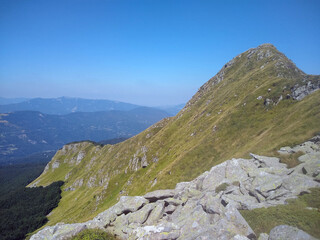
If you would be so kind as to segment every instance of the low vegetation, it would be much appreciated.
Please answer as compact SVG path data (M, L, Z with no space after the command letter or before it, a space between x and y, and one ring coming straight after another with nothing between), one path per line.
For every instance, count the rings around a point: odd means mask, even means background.
M296 227L303 230L311 235L315 237L320 238L320 210L320 188L312 189L311 194L304 194L297 199L292 199L288 201L288 204L284 205L279 205L274 207L254 209L255 210L242 210L241 213L257 235L261 233L269 233L271 229L276 226L285 224Z
M111 234L108 233L102 230L98 229L88 229L81 232L75 236L67 240L119 240Z
M215 192L218 193L222 191L225 191L226 189L229 185L228 183L224 183L220 184L220 185L216 187Z
M280 162L283 163L287 164L288 168L292 168L300 164L301 163L298 159L300 156L304 154L304 153L300 151L292 154L275 154L280 158Z

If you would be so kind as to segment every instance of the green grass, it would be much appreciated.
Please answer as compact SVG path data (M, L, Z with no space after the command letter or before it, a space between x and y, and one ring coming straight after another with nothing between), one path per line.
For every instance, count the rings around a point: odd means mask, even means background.
M62 221L68 223L86 221L116 203L121 196L120 192L124 191L129 195L142 195L152 190L173 188L179 182L192 180L215 165L232 158L249 158L250 152L262 155L272 156L276 150L284 146L293 146L307 140L320 132L320 126L317 122L320 118L320 90L299 101L284 98L278 105L265 106L262 100L257 100L258 96L278 100L281 94L285 97L290 88L303 78L292 69L281 69L287 74L286 78L280 78L274 65L276 60L272 57L259 61L248 61L244 52L230 68L224 69L225 73L223 81L213 86L214 78L209 81L206 88L200 89L190 101L184 112L180 112L176 117L164 120L130 139L115 145L95 146L91 143L80 144L75 152L70 151L64 154L59 150L54 159L59 159L61 163L60 167L54 170L50 170L36 179L42 185L47 185L52 182L64 179L65 175L71 171L71 175L62 188L70 187L78 179L84 179L84 185L74 191L63 192L59 205L49 217L49 226ZM129 162L134 156L143 157L141 150L144 145L148 149L146 156L149 163L148 167L134 171L128 168ZM86 152L86 156L79 165L72 165L69 160L76 156L81 151ZM107 176L109 177L109 184L106 190L98 183ZM95 185L92 189L86 186L89 178L96 177ZM309 76L309 78L319 81L319 76ZM151 160L156 157L160 160L155 163ZM158 184L152 184L156 178ZM90 163L93 157L97 159ZM262 65L266 66L261 70Z
M229 185L228 183L224 183L220 184L220 185L216 187L215 192L218 193L222 191L225 191Z
M119 239L115 237L111 234L99 229L86 229L75 236L71 238L67 239L68 240L117 240Z
M263 208L251 210L244 210L240 211L242 215L246 220L249 224L255 233L259 236L260 233L269 233L271 229L276 226L285 224L287 225L294 226L304 231L317 238L320 238L320 214L319 210L320 206L320 188L315 188L317 189L312 189L311 194L305 194L296 199L289 200L287 205L280 205L275 207ZM305 208L309 207L316 208L311 210Z
M275 153L276 156L280 158L280 162L283 163L287 164L288 169L289 168L291 168L295 167L301 163L298 159L300 156L304 154L304 153L300 151L295 153L289 154L283 154Z

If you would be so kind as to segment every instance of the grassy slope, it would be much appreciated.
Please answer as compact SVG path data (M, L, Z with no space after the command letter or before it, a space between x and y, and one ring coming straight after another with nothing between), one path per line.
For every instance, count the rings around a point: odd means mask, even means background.
M276 226L284 224L297 227L307 232L315 237L320 238L320 231L319 227L320 223L320 213L318 210L320 207L320 189L312 189L311 194L305 194L297 198L299 199L293 199L289 200L287 205L281 205L273 207L256 209L252 210L242 210L241 213L258 236L261 233L268 233Z
M58 152L51 162L64 160L68 162L81 150L87 152L86 156L78 166L68 163L61 164L59 168L49 171L38 178L40 185L46 185L54 181L63 180L65 175L71 170L71 177L65 182L65 187L69 187L75 180L84 178L84 185L74 191L63 192L59 207L55 209L49 218L49 226L58 222L76 222L88 220L117 202L122 191L129 195L140 195L155 189L174 188L177 182L191 180L213 166L233 157L248 157L249 152L260 154L272 154L281 146L297 144L311 137L320 130L318 122L320 118L320 91L316 91L299 102L285 97L291 87L306 77L314 81L319 81L319 76L307 76L299 70L295 70L295 66L274 48L269 46L262 47L248 60L249 50L235 58L232 66L224 67L220 72L224 72L224 80L217 84L213 84L218 78L213 78L201 88L177 116L163 121L151 127L140 134L119 144L100 147L84 142L75 153L69 151L65 154ZM142 146L147 148L146 156L150 166L135 171L128 169L129 160L135 156L143 158ZM108 188L104 190L102 185L91 188L85 186L91 176L96 176L96 184L107 175L110 179ZM281 95L285 98L277 105L265 106L263 100L257 100L258 95L276 101ZM271 56L258 60L258 53L265 53L271 51ZM277 66L277 62L284 62L286 67ZM156 156L159 160L156 164L152 161ZM89 163L94 156L96 157L92 164ZM156 178L158 183L152 185Z

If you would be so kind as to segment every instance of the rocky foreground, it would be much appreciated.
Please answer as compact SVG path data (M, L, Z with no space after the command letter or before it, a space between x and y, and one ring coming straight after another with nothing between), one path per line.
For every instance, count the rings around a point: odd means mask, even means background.
M167 190L159 190L148 193L144 196L123 196L117 204L97 216L92 220L83 223L69 224L60 223L55 226L47 227L32 236L30 240L47 239L65 239L78 233L87 228L99 228L110 232L124 239L148 239L152 240L165 239L249 239L267 239L271 240L278 239L316 239L306 233L296 228L284 225L275 227L269 234L256 235L238 211L242 209L251 209L286 204L286 200L295 197L311 188L320 187L320 136L316 136L310 140L293 148L285 147L279 150L279 154L290 154L298 152L304 153L299 157L300 164L293 168L289 169L275 157L268 157L251 154L252 159L233 159L219 164L190 182L182 182L177 184L175 189Z

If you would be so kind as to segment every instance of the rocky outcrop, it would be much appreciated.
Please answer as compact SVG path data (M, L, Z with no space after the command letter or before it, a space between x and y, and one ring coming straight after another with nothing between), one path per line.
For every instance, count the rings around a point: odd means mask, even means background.
M123 196L118 203L88 222L76 224L61 224L51 227L47 227L32 236L30 240L45 239L63 239L67 236L73 235L86 228L99 228L110 232L124 239L212 239L256 239L257 237L238 210L243 209L250 209L273 206L280 204L286 204L287 199L294 198L302 192L307 192L309 188L320 187L318 180L319 170L320 137L316 136L310 140L293 148L285 147L280 149L280 154L289 154L300 151L304 154L299 158L303 162L295 168L289 169L275 157L268 157L251 154L252 159L232 159L214 167L190 182L182 182L177 184L175 189L154 191L142 196L131 197ZM263 234L258 238L262 239L315 239L298 229L288 226L279 226L270 231L270 236Z
M291 90L293 99L300 100L301 100L308 95L319 89L320 89L320 81L309 81L302 85L296 84Z
M305 232L295 227L293 227L286 225L281 225L274 228L270 231L269 240L280 240L284 239L299 240L316 240L316 239Z

